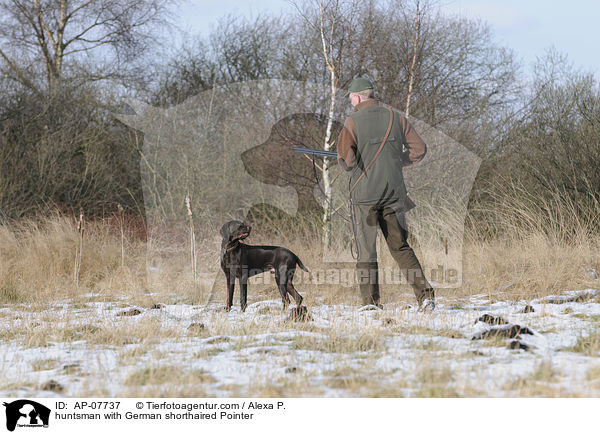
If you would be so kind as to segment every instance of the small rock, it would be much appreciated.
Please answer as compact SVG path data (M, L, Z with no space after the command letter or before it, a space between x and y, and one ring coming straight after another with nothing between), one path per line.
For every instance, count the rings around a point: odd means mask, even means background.
M359 308L359 312L366 311L382 310L382 306L380 305L368 304L370 305L366 305Z
M296 373L298 370L298 368L294 366L290 366L292 367L286 367L285 369L285 373L289 374L290 373Z
M195 332L198 332L206 329L205 325L202 323L191 323L187 328L187 330Z
M516 338L518 339L520 335L524 334L528 334L533 335L534 333L528 327L517 325L507 325L501 326L492 327L489 329L476 334L470 339L475 340L497 337L497 336L511 338Z
M273 354L277 351L272 348L264 347L257 347L259 348L255 348L251 349L251 352L255 354L264 355Z
M526 305L525 308L519 313L531 313L535 312L534 308L530 305Z
M64 365L63 368L65 374L72 374L76 372L80 367L80 364L78 363L74 363L72 364Z
M391 326L396 324L397 323L395 319L391 318L386 318L384 319L383 320L383 324L387 326Z
M165 305L161 303L156 303L152 305L150 309L161 309L165 308Z
M513 340L508 343L507 348L512 349L521 349L525 351L529 351L530 350L530 346L518 340Z
M503 325L508 324L508 321L507 321L500 317L495 317L491 315L487 314L485 314L478 319L474 322L476 323L480 321L491 325Z
M142 311L136 308L132 308L132 309L125 311L120 312L115 315L117 316L134 316L139 315L143 312Z
M231 338L227 336L223 336L219 335L220 336L213 336L205 339L202 341L206 344L215 344L226 343L231 341Z
M57 392L62 392L64 389L64 387L54 380L50 380L40 386L41 390Z
M291 309L289 316L285 320L292 320L298 322L306 322L313 321L313 317L310 314L305 306L299 306Z
M571 302L583 302L593 298L598 294L598 290L594 289L578 291L572 291L568 294L562 295L554 295L548 296L540 300L541 303L558 304L563 304Z

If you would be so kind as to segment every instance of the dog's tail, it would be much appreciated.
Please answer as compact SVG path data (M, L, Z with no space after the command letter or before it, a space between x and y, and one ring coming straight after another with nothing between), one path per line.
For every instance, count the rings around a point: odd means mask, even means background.
M303 270L310 273L310 270L306 267L303 264L300 259L296 256L297 261L297 265Z

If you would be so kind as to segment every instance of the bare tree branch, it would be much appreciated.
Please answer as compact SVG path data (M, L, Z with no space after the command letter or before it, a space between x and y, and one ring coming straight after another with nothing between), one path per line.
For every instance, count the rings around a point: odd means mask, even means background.
M5 59L6 63L8 64L10 68L16 75L19 81L25 86L39 94L39 89L25 76L20 68L12 62L10 58L0 49L0 56Z
M55 88L61 80L66 66L73 65L77 62L76 55L85 52L91 53L101 46L111 47L114 61L110 63L116 72L123 67L121 59L134 59L145 47L146 42L151 39L153 30L150 24L168 24L168 6L178 0L0 0L0 44L9 44L27 53L29 60L37 59L38 63L45 70L48 88ZM23 67L14 59L9 66L12 71Z

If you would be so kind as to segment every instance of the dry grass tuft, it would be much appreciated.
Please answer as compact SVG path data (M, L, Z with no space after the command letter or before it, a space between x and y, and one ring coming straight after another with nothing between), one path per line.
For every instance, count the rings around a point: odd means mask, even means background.
M52 359L43 359L37 360L32 362L32 370L35 371L51 370L56 368L59 364L59 360L55 358L50 358Z
M544 360L537 363L532 373L527 375L522 376L508 383L504 386L504 390L512 394L522 397L552 397L569 396L569 393L561 389L558 384L560 377L559 373L549 360Z
M213 377L202 370L187 370L182 366L164 365L166 366L158 366L139 369L128 375L124 382L125 385L130 386L164 385L166 384L187 385L211 383L216 381Z
M363 330L346 334L346 330L341 329L330 329L329 333L321 337L311 336L299 336L295 338L292 343L292 349L297 350L319 351L329 353L338 353L345 354L359 352L375 352L383 350L383 342L387 335L380 331L376 330Z
M450 368L446 366L437 366L431 363L424 363L419 369L416 374L415 378L418 388L415 396L422 398L459 397L459 394L451 384L454 379L454 376Z
M596 366L589 369L586 374L586 380L591 381L596 381L600 380L600 366Z
M582 355L595 357L599 355L600 351L600 333L593 333L586 336L582 336L578 338L577 342L574 346L570 347L564 349L564 351L569 351L584 354Z

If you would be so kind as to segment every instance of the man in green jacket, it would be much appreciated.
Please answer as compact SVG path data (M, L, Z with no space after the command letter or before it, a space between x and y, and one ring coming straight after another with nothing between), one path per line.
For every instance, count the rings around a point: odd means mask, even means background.
M376 242L378 224L381 229L393 257L413 288L420 310L432 312L435 307L433 289L425 277L420 264L413 250L408 244L405 214L413 203L408 199L401 167L415 164L422 160L426 153L426 146L412 126L402 114L375 100L373 83L364 77L353 80L346 95L355 109L346 120L337 142L338 162L346 171L351 171L350 184L351 211L354 234L358 250L356 269L363 304L381 307L378 283L378 272Z

